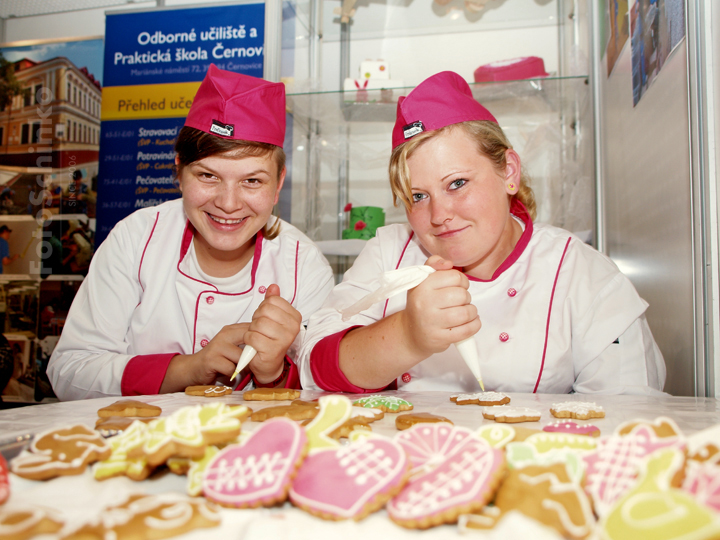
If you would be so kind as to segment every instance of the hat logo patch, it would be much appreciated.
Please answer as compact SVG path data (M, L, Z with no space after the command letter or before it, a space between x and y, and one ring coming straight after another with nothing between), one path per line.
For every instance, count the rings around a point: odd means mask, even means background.
M403 128L403 134L405 139L408 139L424 131L425 131L424 125L421 121L417 121L410 124L405 125Z
M232 137L234 130L234 125L230 124L225 124L220 122L214 119L210 128L210 132L223 136L228 137Z

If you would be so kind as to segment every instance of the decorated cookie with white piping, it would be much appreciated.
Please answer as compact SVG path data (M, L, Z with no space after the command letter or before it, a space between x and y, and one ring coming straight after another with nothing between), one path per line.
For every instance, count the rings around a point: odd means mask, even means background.
M169 457L176 456L191 458L201 458L204 454L206 445L221 444L234 440L240 433L242 421L250 415L250 410L244 406L230 406L223 402L215 402L200 406L190 406L179 409L169 416L154 420L148 424L148 434L142 447L130 450L127 457L133 458L145 456L149 465L156 466L164 463Z
M68 538L130 539L135 538L160 539L180 535L196 529L217 527L221 521L219 510L216 506L201 499L194 499L174 494L169 493L158 495L133 494L122 504L104 509L98 516L79 528L69 533Z
M190 386L185 389L185 395L206 397L210 398L215 397L220 397L231 394L233 392L232 388L224 385L200 385L196 386Z
M678 437L658 437L652 427L645 423L638 423L628 434L620 436L616 434L598 439L596 450L585 453L582 458L586 466L585 490L591 498L596 514L603 516L621 498L635 486L642 461L645 457L654 452L665 449L685 450L685 441Z
M457 447L464 443L467 438L476 438L475 434L468 428L442 423L435 424L422 424L414 426L409 429L395 435L394 440L402 446L409 458L411 467L411 475L416 475L431 470L443 462L446 457Z
M93 465L93 475L96 480L103 480L117 476L124 475L135 481L143 481L151 474L155 467L149 465L145 456L141 451L149 433L149 428L144 422L136 421L121 433L108 440L111 450L111 455L107 458L98 462ZM132 458L128 457L134 450L139 452L137 457Z
M682 437L682 432L675 422L672 418L660 416L651 421L645 420L634 420L622 423L615 428L614 435L623 436L630 434L640 426L643 425L651 429L657 438L675 438Z
M388 413L395 413L405 411L413 410L413 405L409 402L401 398L395 396L375 395L370 395L359 399L354 402L353 405L369 408L376 408Z
M693 496L697 501L711 508L720 514L720 466L710 461L700 461L692 459L688 459L686 463L685 474L682 485L682 489Z
M592 424L579 424L570 420L562 420L550 423L543 427L543 431L548 432L555 433L579 435L597 437L600 435L600 431L598 427Z
M0 509L0 538L11 540L24 540L40 535L57 533L62 529L64 522L61 517L49 509L37 507L21 507L23 508L4 509Z
M450 396L450 400L459 405L468 405L473 404L483 406L495 406L508 404L511 400L508 395L500 392L476 392L478 393L462 394L455 394Z
M84 425L79 424L68 427L51 429L36 435L28 450L23 452L12 460L11 465L12 472L24 478L36 480L43 480L65 475L74 475L81 474L86 469L87 465L110 456L111 448L100 434Z
M301 467L289 493L290 502L312 514L325 519L334 520L352 519L359 520L383 506L389 498L399 491L406 481L408 474L408 460L401 446L386 437L371 436L358 439L348 445L334 449L324 449L309 455Z
M682 470L685 457L682 451L671 448L664 448L650 455L640 463L638 480L603 516L600 523L600 531L602 538L610 540L662 540L670 538L699 539L712 539L720 537L720 517L708 507L696 501L687 493L673 486L674 481Z
M510 471L497 492L492 513L483 511L482 519L470 520L465 524L469 528L490 528L506 514L513 511L518 511L527 516L554 529L565 538L582 539L590 535L595 525L595 520L590 502L580 485L572 479L565 469L565 464L558 463L547 466L539 466L535 465Z
M605 412L603 407L593 402L568 401L566 402L556 403L552 404L550 411L553 416L557 418L568 418L584 420L595 418L605 418Z
M229 445L217 453L206 466L202 482L202 491L206 498L224 506L242 508L253 508L261 506L270 506L284 501L293 478L307 451L307 438L304 429L294 421L281 417L266 421L259 427L240 445Z
M496 422L511 423L532 422L539 421L541 417L541 412L534 409L523 407L516 407L505 405L497 406L485 407L482 412L484 419L493 420Z
M516 429L511 426L503 424L487 424L480 427L476 432L477 436L485 440L494 448L504 448L507 444L515 439L516 435Z
M413 477L400 492L387 503L387 511L390 518L396 523L404 527L424 529L445 523L456 523L460 514L478 512L492 499L502 479L505 468L505 459L502 451L491 447L486 441L471 435L455 447L438 466L425 473Z
M330 395L320 397L318 401L319 405L319 412L306 426L306 430L309 446L310 453L327 448L334 448L338 447L340 443L332 436L333 432L342 426L351 416L353 407L350 401L347 397L339 395Z

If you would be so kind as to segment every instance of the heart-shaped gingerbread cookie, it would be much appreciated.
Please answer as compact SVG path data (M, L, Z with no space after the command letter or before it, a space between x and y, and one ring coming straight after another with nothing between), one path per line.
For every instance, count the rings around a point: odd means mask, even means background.
M406 481L408 474L408 463L404 450L395 442L389 439L377 437L370 437L339 448L321 450L310 455L301 467L290 491L289 497L292 503L312 514L327 519L350 519L359 520L383 506L387 500L400 490Z
M230 445L215 455L208 465L203 476L202 489L206 498L224 506L243 508L252 508L260 506L270 506L285 500L291 481L307 450L307 439L304 429L293 421L283 417L271 419L264 423L241 445Z

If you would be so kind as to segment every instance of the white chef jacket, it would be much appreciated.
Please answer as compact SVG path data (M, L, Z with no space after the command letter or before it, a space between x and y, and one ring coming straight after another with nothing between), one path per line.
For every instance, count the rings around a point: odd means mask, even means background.
M90 398L131 393L157 393L162 382L167 365L174 354L193 354L206 345L224 325L252 321L253 313L265 297L266 288L273 284L279 285L281 295L302 314L304 325L312 313L321 306L334 284L331 268L317 246L292 225L282 221L280 233L274 240L266 240L259 231L249 271L244 272L244 283L235 290L223 290L199 277L188 253L192 243L193 231L179 199L158 206L138 210L117 224L95 254L88 275L78 290L59 341L51 357L47 372L56 394L62 400ZM294 360L305 330L301 331L287 354ZM133 376L139 380L128 380L126 369L129 363L136 367ZM149 381L137 375L147 370Z
M653 338L644 315L648 305L611 260L567 231L548 225L533 224L526 213L519 212L524 231L516 247L490 280L485 281L470 277L469 291L483 326L475 336L480 358L482 376L486 390L517 392L568 393L656 393L662 389L665 381L665 367L662 355ZM386 271L425 263L430 254L422 248L409 225L396 224L380 228L318 311L310 319L300 359L300 377L303 388L318 388L317 378L326 390L364 391L348 382L337 366L339 336L352 327L368 325L405 308L407 293L402 293L377 304L344 322L338 312L379 287L378 276ZM479 383L452 345L444 352L430 356L397 379L397 389L411 391L431 390L465 392L480 391Z

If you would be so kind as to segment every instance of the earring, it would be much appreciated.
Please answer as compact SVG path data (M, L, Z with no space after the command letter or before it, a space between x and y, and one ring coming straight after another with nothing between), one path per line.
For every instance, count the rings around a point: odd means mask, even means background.
M508 181L506 184L507 189L509 193L514 194L518 192L519 187L516 183L512 181Z

